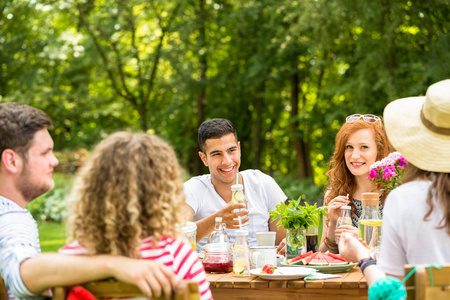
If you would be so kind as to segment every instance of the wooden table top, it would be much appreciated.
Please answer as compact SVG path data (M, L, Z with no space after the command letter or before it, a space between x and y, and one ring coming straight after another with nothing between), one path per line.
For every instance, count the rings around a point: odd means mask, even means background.
M275 297L275 299L326 299L331 297L335 300L340 299L367 299L367 292L368 288L366 280L358 268L354 268L351 272L341 273L337 273L342 277L323 280L307 281L301 280L265 280L253 275L249 277L234 277L232 273L222 274L207 274L207 279L210 283L210 287L213 294L214 299L218 300L223 299L229 300L234 298L247 299L258 299L270 297Z

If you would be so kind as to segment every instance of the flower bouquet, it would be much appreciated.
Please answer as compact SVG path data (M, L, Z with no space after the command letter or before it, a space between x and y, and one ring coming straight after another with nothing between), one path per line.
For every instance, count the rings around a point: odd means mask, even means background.
M382 191L386 190L388 191L392 190L401 184L400 178L404 171L405 166L408 164L407 160L398 152L392 152L386 157L380 161L378 161L371 165L368 177L368 179L372 180L377 187Z

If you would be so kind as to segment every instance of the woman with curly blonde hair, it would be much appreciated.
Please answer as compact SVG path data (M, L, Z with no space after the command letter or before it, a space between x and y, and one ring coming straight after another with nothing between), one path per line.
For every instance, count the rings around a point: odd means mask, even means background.
M329 184L324 199L324 205L328 205L328 217L324 217L322 237L319 251L323 252L328 251L336 253L338 252L336 240L343 232L348 232L358 238L358 220L361 214L362 209L361 204L362 193L377 191L375 185L367 178L370 170L370 166L376 161L385 157L393 150L388 140L381 120L378 116L372 115L362 115L356 114L347 117L346 122L337 133L335 141L335 150L332 158L329 164L330 169L327 173L329 180ZM344 205L349 205L352 209L352 225L343 225L336 229L336 225L340 212L340 207ZM383 194L380 206L384 204L385 195Z
M179 238L178 225L181 221L180 210L184 202L184 196L180 174L180 168L174 151L166 142L154 135L118 132L103 140L96 148L83 167L72 189L68 222L70 230L69 243L58 252L68 254L106 254L119 255L137 258L158 260L173 270L179 280L184 279L198 281L201 299L211 299L211 294L203 267L196 254L190 246L183 243Z

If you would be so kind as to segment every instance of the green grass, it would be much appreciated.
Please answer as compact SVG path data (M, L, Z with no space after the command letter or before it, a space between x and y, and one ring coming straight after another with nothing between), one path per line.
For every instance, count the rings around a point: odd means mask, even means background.
M40 239L41 251L44 252L55 252L64 245L66 244L66 231L64 223L48 222L38 222L38 227Z

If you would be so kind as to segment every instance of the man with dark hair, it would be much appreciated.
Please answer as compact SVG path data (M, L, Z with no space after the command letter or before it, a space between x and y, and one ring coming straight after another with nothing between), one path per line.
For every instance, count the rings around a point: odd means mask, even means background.
M241 223L246 225L249 232L249 242L251 246L256 245L256 232L277 231L276 244L280 243L286 234L284 230L277 230L276 224L271 221L268 211L274 210L277 204L286 200L286 196L281 189L272 178L258 170L247 170L239 172L241 152L240 146L234 126L229 120L221 119L212 119L202 123L198 130L198 140L200 148L199 156L203 162L209 169L210 174L194 177L184 183L184 189L188 206L188 219L197 222L197 237L198 247L206 245L206 238L214 228L216 217L221 217L226 226L226 230L232 241L234 241L234 232L239 226L238 216L241 218ZM231 186L235 184L238 175L239 184L243 184L248 207L244 204L232 203L232 195ZM237 213L232 211L243 208L246 209Z
M0 103L0 110L0 274L8 288L10 299L35 297L52 286L63 286L112 277L136 285L146 294L157 296L163 291L168 296L176 282L174 274L163 265L155 261L146 261L116 256L103 255L87 257L68 256L54 253L40 255L39 238L37 224L25 206L37 197L53 188L52 170L59 162L53 154L53 141L48 131L51 126L51 120L44 112L30 106L13 103Z

